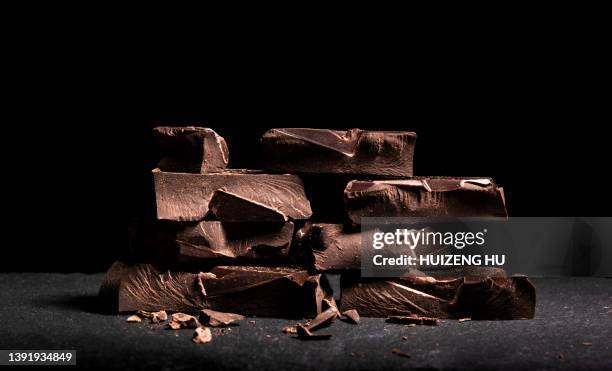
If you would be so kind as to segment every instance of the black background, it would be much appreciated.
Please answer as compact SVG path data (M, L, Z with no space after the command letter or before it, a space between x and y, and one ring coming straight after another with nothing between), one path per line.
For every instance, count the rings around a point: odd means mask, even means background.
M6 193L6 206L17 201L17 207L5 212L12 221L0 266L2 271L104 271L127 247L128 224L151 217L154 208L150 172L156 161L150 130L157 125L198 125L214 128L229 144L231 167L259 167L258 139L266 129L276 127L303 127L413 130L418 134L415 155L415 175L491 176L504 188L511 216L604 216L609 213L610 199L607 183L611 144L605 128L604 96L598 93L596 69L585 69L550 59L523 61L513 59L486 63L431 61L427 69L411 69L402 65L372 67L322 63L297 69L286 66L251 63L245 70L236 65L201 67L202 73L185 72L179 66L162 76L144 64L112 76L102 69L98 75L89 71L69 76L44 72L19 90L30 98L19 105L20 119L6 131L5 141L18 147L4 156L11 191Z

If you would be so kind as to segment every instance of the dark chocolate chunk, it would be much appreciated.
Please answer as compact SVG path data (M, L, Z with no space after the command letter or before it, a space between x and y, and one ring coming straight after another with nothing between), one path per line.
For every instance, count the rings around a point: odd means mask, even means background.
M312 223L308 223L296 233L296 242L295 255L303 259L315 270L319 272L330 272L346 270L361 269L361 254L362 236L360 231L346 230L344 226L340 224Z
M209 328L205 327L199 327L197 328L196 328L192 337L193 342L198 344L207 343L211 341L212 341L212 334Z
M179 313L172 314L172 318L170 323L168 323L168 328L175 330L180 329L194 329L199 327L200 325L199 321L193 316L183 313Z
M139 316L150 319L151 323L157 323L166 321L168 318L167 312L163 310L162 311L154 312L149 312L141 310L140 309L137 313Z
M296 327L297 338L303 340L326 340L330 338L331 338L331 334L325 334L313 333L307 328L303 325L301 324L297 324Z
M164 171L198 173L220 172L226 168L229 160L229 154L227 145L224 139L211 129L191 126L189 127L156 127L154 130L154 135L163 157L157 167Z
M290 128L272 129L265 133L261 139L265 164L268 170L304 173L353 174L410 177L413 173L413 157L416 134L408 131L365 131L358 129L351 129L347 131L340 131L325 129Z
M356 309L364 317L381 317L413 315L441 318L452 318L456 319L469 317L475 320L487 320L500 319L504 320L533 318L535 311L535 286L524 276L502 277L464 277L453 279L438 279L418 277L410 277L390 279L362 279L357 275L343 274L341 278L341 310Z
M293 318L313 317L322 311L322 300L329 295L329 287L321 275L310 276L305 270L284 267L218 266L208 272L195 273L178 271L165 271L148 264L127 265L121 262L115 262L108 272L100 290L100 296L110 309L116 312L127 312L139 310L154 311L163 310L196 313L203 309L234 313L250 316Z
M309 202L305 195L303 185L299 177L287 174L264 174L256 171L238 170L227 170L223 173L205 174L170 173L156 169L152 171L154 177L158 219L178 221L199 221L205 218L209 213L218 220L231 222L246 221L276 222L291 219L308 219L312 213ZM208 206L214 198L213 207Z
M439 216L462 217L507 217L504 199L502 190L489 178L426 178L421 179L379 180L367 181L355 180L348 183L344 193L344 199L349 217L355 224L360 224L362 217L432 217Z
M390 323L410 325L414 324L417 325L421 325L438 326L440 322L438 318L427 317L421 316L410 315L406 316L391 316L387 318L386 322Z
M246 318L243 316L238 314L215 311L210 309L203 309L200 313L200 320L209 326L214 327L224 326L228 326L234 322L243 320Z
M193 224L170 225L165 228L165 237L160 238L160 244L165 244L167 249L174 249L174 257L181 261L187 261L214 258L243 258L252 259L283 258L287 257L293 236L294 226L293 222L279 223L224 223L216 221L203 221ZM171 256L172 252L163 255Z

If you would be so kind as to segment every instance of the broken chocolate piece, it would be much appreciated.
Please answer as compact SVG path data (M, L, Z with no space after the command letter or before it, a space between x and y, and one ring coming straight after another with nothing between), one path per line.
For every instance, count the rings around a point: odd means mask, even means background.
M331 338L331 334L325 334L313 333L307 328L301 324L297 324L296 327L297 338L303 340L326 340L330 338Z
M183 313L173 313L171 322L168 325L168 327L175 330L178 329L194 329L200 326L199 321L193 316Z
M438 326L441 321L437 318L409 315L410 316L391 316L385 320L389 323L399 324L412 325L412 324L417 325L421 325Z
M159 168L164 171L198 173L219 172L225 169L229 160L229 154L227 145L224 139L211 129L198 127L188 126L190 127L158 127L154 128L154 136L160 149L164 156L158 165Z
M358 129L343 131L324 129L294 128L279 128L270 130L261 137L264 161L268 170L305 173L360 174L405 177L410 177L413 173L413 157L416 134L408 131L366 131Z
M354 324L358 324L360 320L360 317L357 310L351 309L342 312L341 315L340 319L346 322L352 323Z
M130 323L134 323L141 322L142 320L139 316L135 315L132 315L127 318L126 322Z
M445 279L432 281L424 280L416 280L410 277L390 279L363 279L353 274L343 274L341 278L341 310L356 309L364 317L381 317L414 315L441 318L464 318L469 317L475 320L489 320L498 319L505 320L533 318L535 311L535 286L524 276L502 277L484 277Z
M203 221L195 224L186 224L182 223L178 226L169 226L159 240L167 243L160 242L166 249L174 251L162 254L171 256L180 261L188 261L213 258L234 258L263 259L267 258L282 259L287 257L293 236L294 226L292 222L278 224L260 223L223 223L216 221Z
M281 328L281 332L286 333L293 334L297 334L297 327L294 325L286 325L288 326L284 326Z
M295 251L295 255L301 259L304 259L312 268L318 272L332 272L357 269L361 269L361 254L362 236L359 231L347 231L342 224L308 223L296 233L296 239L297 245Z
M441 216L458 217L508 217L500 188L489 178L423 178L420 179L382 180L366 181L356 180L348 183L344 193L344 199L349 217L354 224L361 224L361 217L437 217Z
M152 324L153 323L157 323L165 321L168 319L168 315L167 315L166 311L152 312L148 312L143 310L139 310L137 313L139 316L150 319Z
M211 341L212 339L212 334L209 328L205 327L199 327L195 329L192 339L193 342L198 344L207 343Z
M191 313L197 313L202 309L211 309L216 311L235 313L250 316L293 318L313 317L322 311L322 302L329 294L329 286L321 275L310 276L306 271L292 268L279 267L231 266L217 266L209 272L194 273L178 271L165 271L148 264L127 265L117 261L109 270L100 288L100 296L113 311L126 312L139 310L156 311L161 309Z
M309 330L314 330L318 328L327 326L331 324L338 316L339 312L337 308L332 306L327 309L319 314L305 327Z
M228 326L236 321L240 321L245 319L245 317L239 314L231 313L220 312L208 309L203 309L200 313L200 317L201 321L211 327Z
M199 221L206 217L209 212L219 220L232 222L246 221L276 222L291 219L308 219L312 213L309 202L305 195L302 182L298 176L286 174L265 174L256 171L240 170L227 170L221 173L209 174L195 174L163 172L156 168L153 172L155 187L158 220ZM213 208L208 206L214 198Z

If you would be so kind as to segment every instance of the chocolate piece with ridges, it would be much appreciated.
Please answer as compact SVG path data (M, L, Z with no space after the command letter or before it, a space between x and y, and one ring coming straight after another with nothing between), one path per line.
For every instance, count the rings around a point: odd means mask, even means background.
M344 193L344 199L348 214L352 222L360 224L362 217L507 217L503 194L491 178L423 178L421 179L382 180L365 181L361 180L355 180L348 183Z
M229 160L229 154L227 145L224 139L213 130L208 128L190 126L188 127L158 127L154 128L154 136L163 156L157 167L164 171L199 173L217 172L222 171L226 168Z
M295 255L303 259L315 270L319 272L330 272L346 270L358 270L361 266L361 254L362 234L357 230L346 230L344 226L340 224L312 223L308 223L296 233L296 242Z
M153 311L162 310L196 313L203 309L234 313L249 316L292 318L312 317L321 312L323 298L328 296L329 286L321 275L309 276L307 272L299 269L280 267L217 266L209 272L196 273L161 270L150 264L127 265L117 261L109 270L100 289L100 296L110 309L116 312L127 312L140 310Z
M167 241L168 248L175 249L173 253L163 254L167 256L172 255L180 261L191 261L203 259L217 258L278 259L286 258L292 241L294 226L293 222L279 223L224 223L216 221L203 221L198 223L174 225L168 226L163 239Z
M358 129L343 131L324 129L294 128L278 128L267 131L261 138L264 160L268 170L305 173L356 174L404 177L410 177L413 173L413 157L416 134L408 131L366 131Z
M257 214L257 221L266 222L275 222L291 219L308 219L312 213L309 202L305 195L302 181L297 175L281 174L265 174L257 171L241 170L227 170L223 173L205 174L170 173L154 169L153 174L155 187L157 210L157 218L161 220L184 221L199 221L205 218L209 212L219 220L226 221L253 221L252 215L244 212L247 203L250 210L260 210ZM208 206L212 199L219 197L226 200L231 196L235 202L224 204L220 202L214 202L214 211ZM214 215L215 210L219 215ZM215 195L218 191L221 195Z
M535 311L535 286L524 276L502 277L484 277L460 278L445 280L413 278L381 279L362 279L354 275L343 275L341 281L342 291L341 310L356 309L364 317L381 317L414 315L441 318L464 318L469 317L475 320L488 320L499 319L504 320L533 318Z

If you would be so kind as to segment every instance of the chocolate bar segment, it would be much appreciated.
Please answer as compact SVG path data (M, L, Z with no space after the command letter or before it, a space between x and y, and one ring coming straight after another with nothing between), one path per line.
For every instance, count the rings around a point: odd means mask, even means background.
M524 276L502 277L465 277L453 279L439 279L419 277L387 279L362 279L357 275L343 274L341 278L341 310L355 309L364 317L381 317L413 315L442 318L471 318L475 320L505 320L534 318L536 295L534 285Z
M341 224L314 223L308 223L296 233L296 250L295 255L301 258L314 270L318 272L333 272L345 270L357 270L361 268L361 251L362 237L359 230L348 230Z
M343 131L324 129L294 128L279 128L270 130L262 136L263 156L268 170L307 173L354 174L408 177L413 175L413 157L416 133L407 131L366 131L358 129Z
M162 270L150 264L127 265L116 261L108 271L100 290L100 297L110 309L116 312L130 312L140 310L153 311L162 310L191 313L197 313L203 309L211 309L216 311L236 313L248 316L291 318L313 317L321 312L323 299L329 295L328 286L320 275L309 276L306 271L283 267L225 266L214 267L210 272L191 273L187 272Z
M157 167L164 171L198 173L218 172L223 171L227 166L229 159L229 154L227 145L224 139L211 129L191 126L186 127L158 127L154 128L154 136L163 156Z
M362 217L435 217L439 216L462 217L507 217L502 190L489 178L423 178L421 179L382 180L367 181L357 180L349 182L344 192L344 200L349 217L353 223L360 224Z
M275 222L309 218L312 213L309 202L305 195L302 181L297 175L281 174L265 174L257 171L241 170L227 170L221 173L202 174L172 173L154 169L153 174L154 178L158 219L177 221L199 221L208 216L209 212L211 217L221 221L264 221Z
M172 239L171 243L176 250L176 256L179 261L189 261L202 259L221 258L273 259L286 258L292 241L294 226L292 222L276 224L262 223L224 223L216 221L203 221L198 223L176 226L167 238Z

